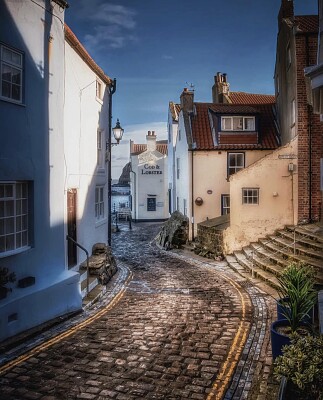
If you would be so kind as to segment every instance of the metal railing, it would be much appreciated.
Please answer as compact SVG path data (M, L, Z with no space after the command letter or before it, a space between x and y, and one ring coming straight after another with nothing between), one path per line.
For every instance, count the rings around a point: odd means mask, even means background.
M87 272L86 287L87 295L89 292L89 254L87 250L81 245L77 242L71 237L67 235L66 236L66 240L68 240L75 244L78 247L86 253L87 263Z

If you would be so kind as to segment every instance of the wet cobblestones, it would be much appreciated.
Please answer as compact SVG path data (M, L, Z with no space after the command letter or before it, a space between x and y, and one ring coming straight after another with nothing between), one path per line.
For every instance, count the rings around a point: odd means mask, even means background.
M258 377L264 365L268 300L256 289L246 284L245 280L228 270L225 263L205 262L160 250L148 244L157 232L154 225L136 226L132 232L121 231L114 236L114 252L119 261L119 272L112 287L95 307L41 338L37 338L39 347L29 344L30 351L20 362L3 372L0 378L2 400L34 399L50 400L79 399L127 399L248 399L254 379ZM2 358L2 363L17 359L22 349L16 349ZM52 343L46 346L47 335L52 335Z

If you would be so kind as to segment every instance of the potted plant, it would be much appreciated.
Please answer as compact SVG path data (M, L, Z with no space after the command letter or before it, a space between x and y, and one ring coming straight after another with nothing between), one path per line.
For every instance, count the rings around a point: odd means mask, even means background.
M12 291L12 289L5 286L6 284L15 282L16 278L15 273L9 273L9 272L8 268L4 267L0 267L0 299L6 298L8 291Z
M314 337L310 336L303 337L294 334L291 339L291 344L283 348L283 355L276 358L274 366L274 374L277 378L282 379L284 389L280 393L280 399L318 400L323 399L323 335Z
M278 278L280 285L278 291L281 302L281 312L284 318L274 322L271 327L272 352L274 358L282 354L282 349L283 345L290 344L290 335L295 332L302 334L308 334L311 329L311 324L307 321L309 314L316 302L317 298L317 293L314 288L315 281L313 268L303 263L291 262Z

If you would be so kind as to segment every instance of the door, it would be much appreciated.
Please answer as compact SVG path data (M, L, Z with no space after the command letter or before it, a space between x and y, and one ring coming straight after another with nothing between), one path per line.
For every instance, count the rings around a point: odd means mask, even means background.
M77 189L68 189L67 194L67 233L69 237L76 241L77 241L76 222L76 209ZM77 264L77 248L75 244L70 240L68 240L68 267L71 267Z

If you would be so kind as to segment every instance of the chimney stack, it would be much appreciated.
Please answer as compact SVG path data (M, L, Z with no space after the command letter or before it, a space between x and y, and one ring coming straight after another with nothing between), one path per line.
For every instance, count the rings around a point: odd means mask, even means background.
M282 20L286 18L290 18L294 16L294 1L292 0L281 0L281 5L280 10L278 16L278 27L279 29L282 22Z
M156 138L155 131L148 131L148 133L146 137L147 145L147 151L155 151L156 149Z
M215 82L212 88L212 99L213 103L228 103L229 90L230 85L227 81L227 75L226 73L220 74L222 73L218 72L214 79Z
M189 113L193 112L194 98L194 92L192 91L190 91L186 88L185 87L180 97L181 107L181 108L183 111L184 112Z

